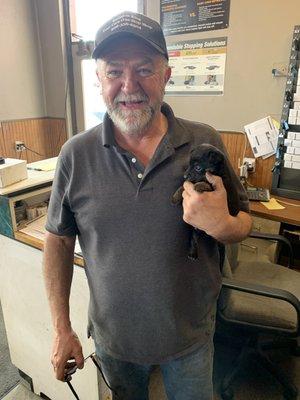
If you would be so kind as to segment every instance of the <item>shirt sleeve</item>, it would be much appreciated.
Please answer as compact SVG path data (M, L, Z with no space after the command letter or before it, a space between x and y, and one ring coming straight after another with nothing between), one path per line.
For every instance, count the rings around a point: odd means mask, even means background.
M63 160L62 152L58 158L58 160L53 183L47 215L46 230L54 234L64 236L75 236L79 233L74 213L70 204L68 195L70 183L69 172Z

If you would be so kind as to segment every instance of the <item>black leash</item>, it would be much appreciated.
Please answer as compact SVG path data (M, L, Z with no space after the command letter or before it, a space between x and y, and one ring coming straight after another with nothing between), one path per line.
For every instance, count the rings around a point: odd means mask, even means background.
M73 394L77 400L80 400L77 394L72 385L68 380L67 382L66 382Z
M108 388L116 395L114 391L110 386L107 381L100 366L95 357L93 353L91 356L91 358L92 360L94 364L95 364L99 371L101 375L103 380Z
M85 361L89 358L91 358L95 366L96 366L100 373L104 382L114 395L114 398L118 399L118 395L115 392L110 386L107 381L99 364L95 356L95 353L93 353L85 359ZM73 386L70 382L69 377L71 377L72 374L76 372L77 368L76 366L72 369L72 373L70 374L66 374L65 379L65 381L76 399L76 400L80 400L80 399Z

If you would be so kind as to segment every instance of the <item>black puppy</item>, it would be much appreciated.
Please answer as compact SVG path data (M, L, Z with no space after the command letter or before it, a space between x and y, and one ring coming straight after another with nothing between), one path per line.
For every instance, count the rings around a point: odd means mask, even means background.
M206 178L206 172L210 172L211 174L219 176L222 178L224 186L227 192L230 190L230 175L224 154L214 146L209 144L202 144L192 150L190 160L189 166L184 176L184 179L193 183L196 191L200 192L209 191L213 191L213 188ZM197 243L199 235L206 235L206 233L197 229L193 228L191 236L189 253L188 256L194 260L198 258ZM239 202L237 193L231 191L230 195L231 197L231 202L227 204L231 215L236 215L239 211L238 206ZM182 200L183 186L180 186L172 197L172 204L179 204Z

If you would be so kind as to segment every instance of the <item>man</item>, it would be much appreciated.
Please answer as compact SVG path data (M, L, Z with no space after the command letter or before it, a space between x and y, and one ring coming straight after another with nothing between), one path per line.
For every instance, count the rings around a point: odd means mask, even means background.
M182 183L191 150L202 142L211 143L224 151L221 139L216 131L209 126L176 118L168 105L163 102L164 89L170 75L166 45L161 28L155 21L136 13L124 12L105 24L97 33L93 56L97 61L97 74L107 109L103 124L73 137L62 148L54 181L48 215L44 273L55 333L52 361L57 379L63 380L67 361L73 357L79 369L84 366L81 346L69 318L69 295L72 277L74 242L78 234L86 266L86 273L90 290L89 325L88 330L96 343L96 351L106 378L118 399L135 400L147 399L149 374L153 365L160 365L168 399L212 399L212 364L215 309L221 281L218 242L227 243L241 240L248 235L251 225L245 193L231 167L232 188L227 195L220 177L207 175L215 191L198 194L189 181L184 184L183 207L171 205L171 196ZM199 260L193 261L188 256L190 224L210 235L199 240ZM240 210L236 217L229 215L227 204L233 191L239 192Z

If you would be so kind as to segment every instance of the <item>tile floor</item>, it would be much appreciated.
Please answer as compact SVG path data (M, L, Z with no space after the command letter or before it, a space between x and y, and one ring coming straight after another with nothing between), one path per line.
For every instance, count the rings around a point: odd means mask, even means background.
M26 386L21 383L20 383L4 397L0 400L34 400L41 399L41 398L30 391Z

